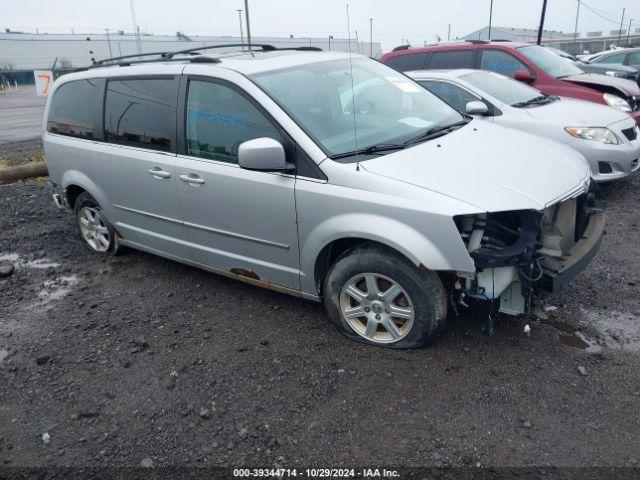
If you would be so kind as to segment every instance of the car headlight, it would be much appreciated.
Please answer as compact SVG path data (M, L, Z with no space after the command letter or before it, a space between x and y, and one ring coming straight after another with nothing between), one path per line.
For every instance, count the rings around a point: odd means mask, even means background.
M629 72L615 71L607 71L604 73L608 76L620 78L631 79L635 78L633 74Z
M609 93L604 93L603 98L608 105L619 110L626 112L631 112L631 108L628 102L622 98L616 95Z
M574 137L590 140L598 141L607 144L618 144L618 139L614 133L610 129L602 127L566 127L565 130Z

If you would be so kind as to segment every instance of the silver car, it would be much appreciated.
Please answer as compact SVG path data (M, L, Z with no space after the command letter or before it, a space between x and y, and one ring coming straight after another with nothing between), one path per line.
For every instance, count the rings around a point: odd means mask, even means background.
M589 192L589 169L580 154L559 144L463 115L404 75L368 58L336 52L278 50L264 44L253 51L221 54L167 54L146 61L122 58L104 62L83 72L66 75L57 80L46 105L44 143L56 203L73 209L82 238L91 251L112 255L125 246L153 253L243 281L317 301L323 301L331 319L348 338L401 349L427 345L452 308L471 298L498 302L500 310L514 314L526 312L538 291L559 288L570 281L594 257L603 236L604 216ZM369 93L365 103L354 102L357 91Z
M494 123L540 135L564 143L580 152L589 162L593 181L602 182L623 178L640 167L640 128L628 114L606 106L584 101L546 95L534 88L496 73L476 70L461 69L448 71L425 71L407 72L410 76L456 109Z

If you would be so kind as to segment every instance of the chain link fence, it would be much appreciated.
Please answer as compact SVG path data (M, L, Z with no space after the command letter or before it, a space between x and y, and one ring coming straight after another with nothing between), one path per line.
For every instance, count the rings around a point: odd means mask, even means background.
M42 125L46 96L37 96L34 85L23 85L0 81L0 145L37 139L42 135Z

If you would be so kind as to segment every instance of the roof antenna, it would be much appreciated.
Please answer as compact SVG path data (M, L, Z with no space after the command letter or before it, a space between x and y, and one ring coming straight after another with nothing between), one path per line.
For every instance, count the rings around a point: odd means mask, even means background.
M349 3L346 4L347 24L348 37L349 59L352 94L353 121L354 125L354 148L356 160L356 171L360 171L359 163L359 159L357 139L357 133L356 110L355 99L354 82L353 71L352 58L351 43L350 26L349 7Z

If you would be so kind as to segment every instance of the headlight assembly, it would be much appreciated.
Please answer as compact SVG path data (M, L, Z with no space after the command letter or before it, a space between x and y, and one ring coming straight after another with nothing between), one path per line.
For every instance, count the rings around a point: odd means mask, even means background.
M566 127L565 130L574 137L601 142L607 144L618 144L618 140L615 134L610 129L602 127Z
M610 93L604 93L603 98L608 105L619 110L626 112L631 112L631 108L629 103L624 99L618 96Z

